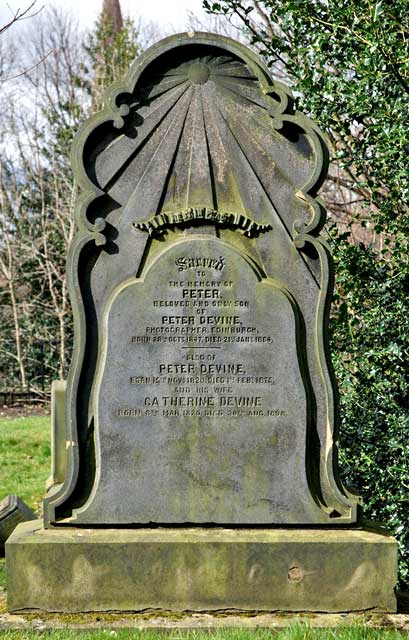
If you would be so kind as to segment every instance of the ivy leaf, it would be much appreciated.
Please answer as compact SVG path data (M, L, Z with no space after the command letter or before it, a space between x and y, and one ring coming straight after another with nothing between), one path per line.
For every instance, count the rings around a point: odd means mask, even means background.
M373 19L374 22L378 21L379 18L383 15L384 11L383 5L381 1L380 1L376 3L373 9L372 15Z

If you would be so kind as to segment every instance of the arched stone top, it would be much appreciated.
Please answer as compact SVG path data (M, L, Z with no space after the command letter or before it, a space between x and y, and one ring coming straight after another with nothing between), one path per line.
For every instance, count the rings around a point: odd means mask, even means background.
M121 207L121 227L132 224L139 229L153 233L172 225L203 219L240 229L246 235L266 232L281 223L293 238L301 231L312 232L321 227L323 220L322 208L313 198L326 173L328 153L320 131L307 117L294 109L290 90L272 78L264 64L250 49L228 38L212 34L196 33L172 36L153 46L134 62L123 82L113 85L107 94L105 109L87 121L77 137L73 149L73 165L82 193L78 214L78 223L93 231L100 198L109 199L113 208ZM152 190L152 166L155 166L155 184Z

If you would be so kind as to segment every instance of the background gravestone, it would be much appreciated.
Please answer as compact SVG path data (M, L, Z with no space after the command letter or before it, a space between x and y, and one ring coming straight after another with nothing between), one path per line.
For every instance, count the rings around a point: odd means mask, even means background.
M0 501L0 556L4 556L5 544L6 541L19 523L37 519L32 510L26 505L24 501L16 495L9 495Z
M70 251L67 270L75 320L75 346L69 378L55 415L53 471L44 505L45 523L15 535L9 544L10 602L13 609L35 606L58 610L171 608L204 609L225 608L302 610L393 609L396 574L396 543L389 535L357 530L340 533L336 527L357 524L359 498L343 486L336 471L337 396L327 349L328 308L332 282L330 254L319 234L325 219L324 207L315 196L327 169L327 150L317 126L294 109L289 90L273 80L260 60L246 47L220 36L199 34L171 37L154 46L133 64L123 85L112 87L105 109L86 123L74 143L73 164L80 190L77 209L78 232ZM49 555L55 546L64 545L65 560L57 567ZM334 531L274 529L272 527L325 525ZM30 570L26 583L16 575L22 556ZM66 588L57 588L62 571L72 579ZM120 594L108 588L124 576ZM61 424L61 400L65 392L65 421ZM301 591L294 586L306 581Z

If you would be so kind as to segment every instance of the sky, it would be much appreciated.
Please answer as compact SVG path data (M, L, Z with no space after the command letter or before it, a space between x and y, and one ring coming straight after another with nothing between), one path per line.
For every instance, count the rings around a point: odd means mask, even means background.
M188 25L188 10L201 19L206 19L201 0L121 0L122 13L124 17L129 16L136 19L140 17L146 22L155 22L159 28L169 31L184 31ZM103 0L36 0L36 7L55 5L71 9L73 13L78 19L81 27L85 28L91 26L98 16L102 8ZM32 0L0 0L0 26L9 20L12 13L18 9L22 10L31 4Z

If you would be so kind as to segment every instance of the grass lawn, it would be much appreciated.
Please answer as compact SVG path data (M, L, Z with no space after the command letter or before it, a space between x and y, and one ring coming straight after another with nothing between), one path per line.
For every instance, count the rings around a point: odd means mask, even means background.
M48 631L40 635L50 640L67 640L76 639L83 640L115 638L119 640L135 639L140 640L157 640L159 634L169 640L268 640L272 639L277 640L401 640L408 636L393 630L378 630L361 627L355 627L331 629L314 629L302 624L279 630L256 630L223 629L212 631L197 630L193 631L173 630L162 634L156 630L146 631L125 629L121 630L115 630L107 629L95 631L74 630ZM30 640L41 634L31 631L17 631L7 632L0 635L1 639Z
M0 589L5 589L6 587L6 575L5 560L4 558L0 558Z
M16 494L26 502L38 515L41 510L41 504L45 491L45 483L50 473L50 416L36 416L27 418L0 418L0 500L10 494Z
M50 473L50 416L33 416L35 417L0 418L0 500L10 494L17 494L38 515L41 511L41 504L45 491L45 483ZM5 588L6 584L5 560L0 557L0 588Z

